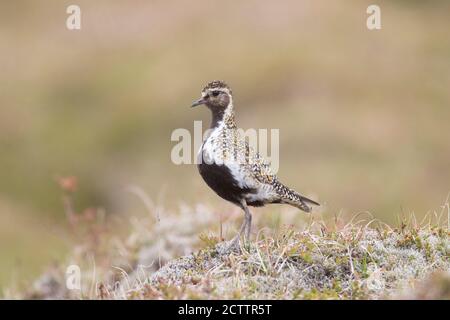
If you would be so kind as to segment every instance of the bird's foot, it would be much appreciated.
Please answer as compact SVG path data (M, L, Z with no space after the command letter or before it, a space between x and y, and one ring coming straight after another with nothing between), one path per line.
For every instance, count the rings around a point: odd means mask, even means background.
M227 246L227 251L241 251L241 249L245 248L249 249L250 245L250 241L248 238L244 238L243 242L240 241L241 237L242 236L238 235L234 237Z
M240 250L240 235L238 234L233 238L227 248L228 251L231 251Z

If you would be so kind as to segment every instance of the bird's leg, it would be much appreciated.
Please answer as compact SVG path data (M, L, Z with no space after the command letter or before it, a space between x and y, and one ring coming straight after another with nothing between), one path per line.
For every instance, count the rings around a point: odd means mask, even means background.
M252 220L252 216L247 206L245 206L245 210L246 214L245 213L246 228L246 232L245 237L246 235L246 241L250 241L251 225Z
M245 235L246 241L249 241L250 231L251 227L251 223L252 217L250 212L247 206L245 199L244 199L242 200L241 201L241 206L245 213L244 220L242 224L239 232L233 239L230 247L235 247L239 242L240 237L242 236L245 231Z
M240 228L240 230L238 234L234 237L231 243L230 248L235 247L239 244L239 240L242 234L246 228L247 221L248 220L244 218L244 220Z

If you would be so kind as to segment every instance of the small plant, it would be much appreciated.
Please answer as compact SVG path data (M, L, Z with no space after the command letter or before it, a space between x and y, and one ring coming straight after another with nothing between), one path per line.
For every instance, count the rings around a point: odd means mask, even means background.
M213 235L206 232L204 232L199 235L199 239L205 244L206 248L212 248L216 246L219 242L219 238L218 237Z

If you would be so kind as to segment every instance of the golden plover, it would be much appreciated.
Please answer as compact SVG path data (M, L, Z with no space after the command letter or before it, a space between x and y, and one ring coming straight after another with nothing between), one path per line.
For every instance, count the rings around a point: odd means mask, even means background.
M245 218L239 232L232 242L232 246L237 244L244 233L247 240L249 239L252 219L248 206L262 206L273 203L285 203L296 207L306 212L312 211L310 205L318 205L320 204L301 195L281 183L271 169L269 163L262 158L249 144L235 124L232 94L231 89L222 81L212 81L203 88L200 99L194 102L191 107L205 105L212 111L212 119L210 135L204 140L198 154L198 170L207 185L224 199L233 203L243 209L245 213Z

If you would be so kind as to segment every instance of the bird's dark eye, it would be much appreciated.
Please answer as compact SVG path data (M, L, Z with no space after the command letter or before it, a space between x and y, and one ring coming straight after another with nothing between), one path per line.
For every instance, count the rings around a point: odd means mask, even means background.
M220 91L213 91L212 94L212 96L217 97L220 93Z

